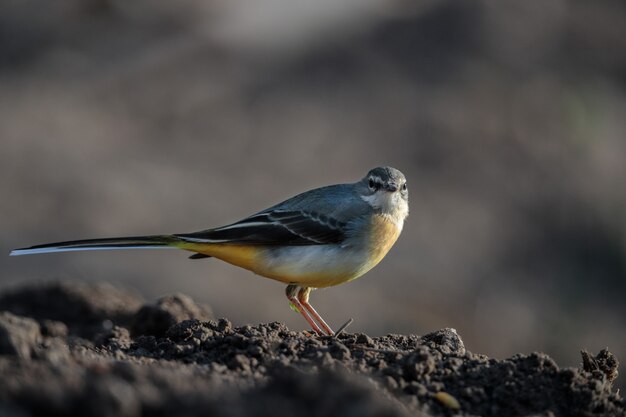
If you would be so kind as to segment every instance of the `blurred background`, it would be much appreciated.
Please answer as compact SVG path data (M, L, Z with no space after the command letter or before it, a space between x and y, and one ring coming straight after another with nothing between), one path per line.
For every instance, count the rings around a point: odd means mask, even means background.
M313 293L312 302L334 327L354 316L353 332L421 334L444 327L456 327L471 351L503 358L518 352L546 351L563 366L577 366L581 347L596 352L605 346L626 362L626 171L626 4L622 1L428 1L182 0L63 0L0 2L0 247L0 290L22 283L66 279L94 282L105 281L139 292L148 299L175 292L189 293L238 325L281 320L297 331L307 324L287 306L283 285L214 260L188 260L186 253L172 251L86 252L7 258L11 248L58 240L194 231L231 222L312 187L359 180L372 167L385 164L401 169L409 179L411 215L396 246L379 266L356 282Z

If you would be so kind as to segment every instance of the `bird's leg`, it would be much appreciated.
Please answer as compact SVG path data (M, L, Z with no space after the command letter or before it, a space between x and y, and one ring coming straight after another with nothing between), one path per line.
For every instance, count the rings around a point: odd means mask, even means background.
M298 293L299 287L293 284L289 284L286 289L286 295L289 300L294 307L298 310L317 334L322 335L324 334L320 328L316 323L311 317L307 311L301 303L296 295Z
M332 336L334 335L334 332L308 301L311 290L311 288L301 288L298 293L298 299L301 304L320 325L327 335Z

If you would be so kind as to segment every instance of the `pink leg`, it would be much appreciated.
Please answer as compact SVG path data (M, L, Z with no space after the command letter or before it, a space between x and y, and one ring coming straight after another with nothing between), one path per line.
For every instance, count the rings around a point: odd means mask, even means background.
M318 313L308 301L311 288L301 288L298 294L298 298L300 302L306 309L310 314L321 326L324 330L327 335L331 336L335 335L333 331L330 327Z
M286 295L289 300L299 311L315 332L320 335L324 334L320 328L311 317L305 308L300 301L296 296L298 289L297 285L289 285L286 290Z

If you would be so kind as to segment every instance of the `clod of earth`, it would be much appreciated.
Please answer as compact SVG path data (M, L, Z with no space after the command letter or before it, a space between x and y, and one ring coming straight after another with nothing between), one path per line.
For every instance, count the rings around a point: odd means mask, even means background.
M364 334L343 333L337 337L314 337L305 332L293 332L280 323L235 327L226 320L209 320L211 311L183 295L166 297L153 304L143 304L139 298L109 286L57 283L23 288L0 295L0 347L0 415L33 415L156 416L175 415L198 416L258 416L297 415L301 417L326 415L357 416L626 416L624 401L612 387L619 367L616 358L605 349L595 356L584 351L582 369L560 368L546 354L536 353L498 360L468 352L454 329L444 329L425 335L389 335L375 338ZM67 300L73 300L78 305L68 305Z

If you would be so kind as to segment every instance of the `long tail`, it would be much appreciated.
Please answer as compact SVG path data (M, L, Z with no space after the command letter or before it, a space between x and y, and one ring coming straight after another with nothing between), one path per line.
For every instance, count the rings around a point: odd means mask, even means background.
M143 236L82 240L59 242L38 245L26 248L22 248L11 251L10 256L14 256L56 252L75 251L98 250L127 249L160 249L177 248L182 241L174 235L154 235L152 236Z

